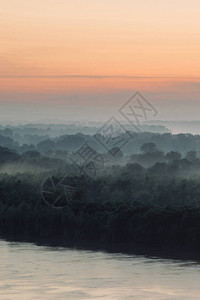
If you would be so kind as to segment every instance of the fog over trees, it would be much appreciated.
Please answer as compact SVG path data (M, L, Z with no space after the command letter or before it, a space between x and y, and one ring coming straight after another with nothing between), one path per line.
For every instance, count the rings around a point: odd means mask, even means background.
M199 248L200 244L200 142L200 135L143 132L139 133L133 132L129 141L121 147L118 142L110 145L102 143L113 139L94 132L66 134L66 127L59 125L60 135L57 126L35 127L23 126L1 128L0 137L0 233L7 236L45 237L50 238L59 237L63 239L79 241L83 240L103 242L120 242L142 244L163 247L167 245L171 247ZM74 196L69 196L66 201L65 194L60 191L67 186L67 191L74 192ZM113 138L114 142L124 139L125 133L123 132ZM83 159L84 153L88 156Z

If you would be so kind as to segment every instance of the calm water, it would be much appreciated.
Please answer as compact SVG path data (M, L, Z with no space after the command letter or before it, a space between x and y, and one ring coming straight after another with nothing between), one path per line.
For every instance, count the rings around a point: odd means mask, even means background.
M58 247L53 247L39 246L29 243L21 243L2 241L0 239L0 300L9 299L80 299L146 299L200 299L200 265L191 261L187 262L144 257L135 255L113 254L108 253L69 249Z

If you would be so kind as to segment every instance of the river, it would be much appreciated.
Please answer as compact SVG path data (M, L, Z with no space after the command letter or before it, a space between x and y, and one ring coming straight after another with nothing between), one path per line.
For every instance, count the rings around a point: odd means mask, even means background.
M200 264L194 261L186 261L167 259L163 259L156 257L147 257L139 255L130 255L118 253L108 253L101 251L90 251L73 249L61 247L41 246L32 243L18 242L12 242L0 240L0 299L21 299L51 299L106 299L122 300L125 299L171 299L169 300L178 299L200 299Z

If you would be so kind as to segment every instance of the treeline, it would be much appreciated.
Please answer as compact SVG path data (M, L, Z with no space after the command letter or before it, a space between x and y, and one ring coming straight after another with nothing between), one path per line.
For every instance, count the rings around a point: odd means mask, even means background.
M97 133L100 128L92 127L86 131L84 127L78 127L74 125L68 126L60 125L52 125L46 126L38 124L37 126L23 126L0 129L0 146L9 148L15 150L20 154L30 151L37 151L43 154L47 154L52 155L56 153L56 151L65 151L71 153L76 151L87 142L95 151L105 153L106 151L102 144L96 139ZM155 133L142 130L142 132L138 133L127 130L132 137L121 149L124 155L131 155L140 153L140 150L143 144L148 143L154 143L159 151L166 153L172 151L177 151L184 155L189 151L196 151L199 157L200 149L200 135L184 134L172 134L168 132L164 133ZM118 131L118 138L122 140L126 134L125 131ZM71 131L71 127L75 129ZM99 135L102 135L100 130ZM101 136L103 141L104 136ZM78 133L77 129L80 129Z
M200 245L200 184L198 180L163 179L144 177L128 178L108 177L89 179L83 176L79 177L69 178L70 184L76 186L78 193L65 208L56 209L48 205L43 201L39 184L42 178L32 178L28 180L26 176L16 177L5 176L0 178L0 231L1 235L32 238L59 238L66 241L94 241L102 243L126 243L136 245L198 249Z
M94 163L94 172L101 176L108 175L122 177L126 176L130 177L141 176L155 176L157 177L162 176L181 177L188 178L192 176L200 176L200 159L195 151L189 151L183 156L179 152L171 151L165 154L157 149L153 143L146 143L142 145L140 154L135 154L129 157L127 156L124 157L121 151L119 150L116 155L112 155L110 152L100 155L101 163L97 163L91 158L90 163ZM69 154L64 151L57 151L55 155L44 155L37 151L28 151L22 154L20 154L13 150L6 148L0 147L0 173L6 173L9 165L9 174L15 174L18 172L34 172L35 167L40 168L40 172L52 171L63 172L67 173L70 169L75 175L78 170L77 166L85 170L85 174L91 171L87 170L87 166L76 153ZM98 151L94 156L98 154Z

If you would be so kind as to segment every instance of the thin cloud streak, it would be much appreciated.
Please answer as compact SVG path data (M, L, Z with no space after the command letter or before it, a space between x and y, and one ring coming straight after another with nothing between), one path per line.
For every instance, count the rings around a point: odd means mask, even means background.
M30 78L42 79L43 78L51 79L68 78L95 78L99 79L104 78L122 78L149 79L200 79L200 76L164 76L166 75L155 76L129 75L83 75L79 74L81 75L14 75L0 76L0 79L5 79Z

